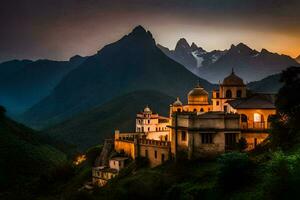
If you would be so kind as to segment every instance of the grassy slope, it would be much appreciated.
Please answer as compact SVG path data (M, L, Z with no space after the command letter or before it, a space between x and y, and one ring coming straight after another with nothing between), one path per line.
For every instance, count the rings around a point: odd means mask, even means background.
M56 167L66 162L66 155L49 145L43 142L42 139L37 136L34 131L7 118L0 118L0 186L0 198L2 192L13 191L14 193L17 191L21 193L26 199L27 192L36 188L39 181L40 176L48 173ZM9 192L6 194L9 195Z
M45 133L54 137L76 145L82 150L94 145L102 143L104 138L112 137L115 129L119 129L122 131L134 131L135 127L135 119L136 113L142 110L148 104L154 112L157 112L162 115L168 115L168 105L174 101L175 99L159 92L153 91L139 91L120 96L105 104L83 113L81 113L64 122L45 131Z

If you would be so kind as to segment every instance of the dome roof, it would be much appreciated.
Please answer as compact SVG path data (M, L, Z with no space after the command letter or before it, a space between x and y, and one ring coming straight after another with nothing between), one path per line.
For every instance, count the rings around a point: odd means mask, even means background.
M191 90L188 94L188 96L197 96L208 95L208 92L202 87L198 84L196 87Z
M233 70L232 69L232 73L223 80L223 85L244 85L244 83L242 79L236 75L235 74Z
M148 105L144 108L144 112L149 112L147 113L152 112L150 108L149 109Z
M208 93L203 87L198 84L196 87L191 90L188 94L188 104L191 105L195 105L208 104Z
M180 102L179 97L177 97L177 99L173 104L173 106L182 106L183 105L181 101Z

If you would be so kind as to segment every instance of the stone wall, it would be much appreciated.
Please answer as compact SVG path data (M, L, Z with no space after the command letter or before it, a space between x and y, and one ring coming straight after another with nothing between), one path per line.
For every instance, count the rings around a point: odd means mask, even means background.
M139 154L141 157L145 157L148 158L150 166L150 167L154 167L159 165L168 160L169 160L170 156L170 142L163 142L151 140L140 140L139 145Z
M125 154L133 159L135 159L137 155L136 152L135 145L134 141L117 140L116 139L114 143L115 145L115 151L120 153L124 152Z

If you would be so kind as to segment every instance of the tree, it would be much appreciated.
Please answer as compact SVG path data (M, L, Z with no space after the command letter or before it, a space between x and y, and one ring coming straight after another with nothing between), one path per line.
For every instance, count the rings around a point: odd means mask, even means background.
M248 148L248 144L246 139L243 137L241 137L238 142L237 146L239 151L243 151L247 149Z
M283 87L279 91L276 100L275 104L278 111L277 118L273 120L272 124L273 128L271 136L271 141L274 147L289 148L296 144L300 142L300 96L297 91L300 91L300 67L290 67L282 72L280 81L284 83Z

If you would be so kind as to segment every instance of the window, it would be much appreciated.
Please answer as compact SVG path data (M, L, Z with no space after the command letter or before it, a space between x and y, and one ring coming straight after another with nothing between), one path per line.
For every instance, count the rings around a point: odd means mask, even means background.
M201 107L200 112L204 112L204 109L202 108Z
M248 120L247 121L247 116L245 114L241 114L241 122L247 122Z
M219 92L216 93L216 98L219 98Z
M150 124L150 120L148 120L148 124Z
M196 108L195 110L194 108L193 112L197 112Z
M212 134L210 133L203 133L202 135L201 133L202 139L202 144L212 144L213 143L212 140Z
M226 133L225 136L225 145L226 149L234 149L234 148L236 144L236 135L238 134L234 133Z
M261 122L261 115L257 113L254 113L254 122Z
M163 154L161 154L161 162L163 163L165 160L165 155Z
M179 108L178 107L177 112L181 112L181 109Z
M148 150L145 150L145 157L148 158Z
M232 98L232 94L231 90L228 89L226 92L226 98Z
M219 105L219 101L216 101L216 105Z
M155 149L154 154L155 159L157 159L157 151Z
M148 127L148 131L150 131L150 127Z
M242 91L241 90L237 90L236 96L237 98L241 98L242 96Z
M184 131L182 131L181 135L181 139L182 141L186 141L186 132Z

